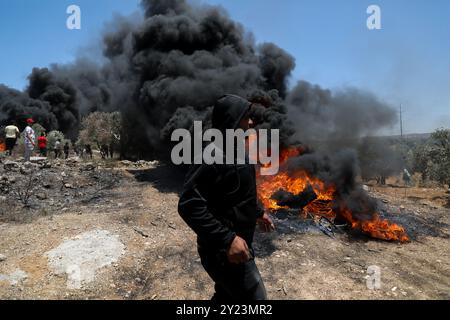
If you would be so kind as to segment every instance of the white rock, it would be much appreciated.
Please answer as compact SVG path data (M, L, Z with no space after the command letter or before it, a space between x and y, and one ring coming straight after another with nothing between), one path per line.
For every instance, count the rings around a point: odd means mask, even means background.
M20 269L16 269L14 272L9 275L0 274L0 281L7 281L11 284L9 285L15 286L26 280L28 277L27 273Z
M105 230L93 230L79 235L72 239L65 241L59 246L46 253L50 269L57 275L67 274L68 278L67 285L69 289L80 289L82 285L93 281L98 270L102 268L114 264L125 252L125 246L119 241L118 237Z
M16 285L23 281L25 281L28 277L27 273L22 270L18 269L17 268L10 276L10 281L11 285Z

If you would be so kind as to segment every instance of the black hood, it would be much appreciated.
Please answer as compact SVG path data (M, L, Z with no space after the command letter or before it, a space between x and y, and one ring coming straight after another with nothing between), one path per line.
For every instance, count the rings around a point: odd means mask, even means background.
M218 100L215 105L213 110L212 117L212 127L218 129L223 132L227 129L236 129L242 119L250 109L251 103L247 100L241 97L234 95L225 95Z

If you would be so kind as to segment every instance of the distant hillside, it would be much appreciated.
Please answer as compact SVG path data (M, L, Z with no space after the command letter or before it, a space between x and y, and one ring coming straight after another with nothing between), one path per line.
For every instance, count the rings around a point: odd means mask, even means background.
M432 133L414 133L410 134L407 134L403 135L403 138L406 139L416 140L417 139L419 140L426 139L430 138L431 134ZM399 139L402 137L399 135L393 135L391 136L383 136L380 138L386 138Z

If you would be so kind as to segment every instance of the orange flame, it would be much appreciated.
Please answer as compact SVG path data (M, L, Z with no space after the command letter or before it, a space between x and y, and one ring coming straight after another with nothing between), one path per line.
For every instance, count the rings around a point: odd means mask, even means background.
M309 176L306 172L302 170L289 174L284 170L280 170L279 174L272 176L264 176L258 175L258 197L266 209L275 210L286 208L277 204L276 200L272 199L272 195L280 189L295 194L299 194L306 189L309 184L317 195L316 199L303 208L303 212L334 219L337 214L333 206L336 201L336 189L334 185L329 185L317 178ZM380 219L377 213L372 214L373 219L369 221L358 221L354 216L351 211L346 208L345 203L340 204L339 213L350 225L353 229L357 229L375 238L386 240L393 240L403 242L409 241L404 228L387 220ZM290 158L300 155L304 152L302 148L293 148L282 151L280 155L280 164L282 165Z
M6 144L4 143L0 143L0 152L2 152L6 151Z
M291 158L294 157L298 156L304 153L304 149L300 147L296 147L298 148L291 148L283 150L280 155L280 164L282 164L284 163Z
M379 215L375 213L371 221L356 221L353 217L351 213L348 209L341 210L341 212L345 219L351 223L352 228L361 230L363 232L370 235L375 238L386 240L393 240L403 242L410 241L403 227L400 226L385 219L380 219Z
M324 200L329 201L333 200L335 190L333 186L326 186L325 183L316 178L309 177L304 171L296 172L294 177L289 176L286 172L282 172L274 176L258 176L258 192L261 201L266 208L274 210L284 208L279 206L275 200L270 198L274 192L280 189L287 191L293 194L298 194L305 190L309 184L317 195L317 199L308 205L305 209L311 209L315 207L316 202L320 204L320 200ZM331 203L329 209L331 211Z

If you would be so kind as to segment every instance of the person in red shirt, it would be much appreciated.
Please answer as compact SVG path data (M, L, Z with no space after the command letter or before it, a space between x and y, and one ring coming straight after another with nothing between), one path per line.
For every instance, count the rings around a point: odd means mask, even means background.
M48 156L47 155L47 139L45 133L42 133L40 137L38 139L38 146L40 151L40 155L44 157Z

